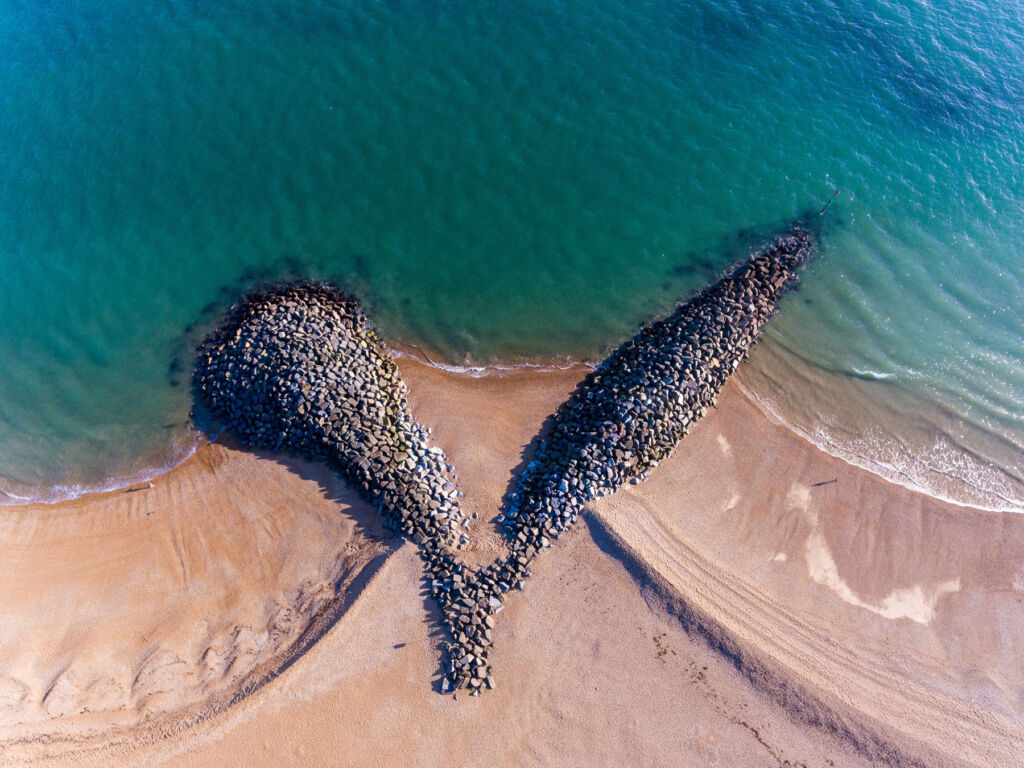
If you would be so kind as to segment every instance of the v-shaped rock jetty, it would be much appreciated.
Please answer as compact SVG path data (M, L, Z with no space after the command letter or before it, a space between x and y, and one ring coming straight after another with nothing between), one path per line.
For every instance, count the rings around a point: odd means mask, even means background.
M323 284L299 283L249 295L199 347L193 381L200 404L244 444L326 461L379 509L388 529L414 540L430 575L431 592L440 605L449 638L447 668L441 691L468 688L474 694L494 684L488 659L494 621L508 591L523 584L532 560L575 521L587 502L646 476L714 403L720 388L746 355L813 248L812 236L798 227L781 236L664 319L644 326L595 369L549 420L534 457L525 468L500 515L509 537L509 555L477 571L462 563L458 553L468 527L446 456L429 442L429 431L412 418L398 370L355 300Z

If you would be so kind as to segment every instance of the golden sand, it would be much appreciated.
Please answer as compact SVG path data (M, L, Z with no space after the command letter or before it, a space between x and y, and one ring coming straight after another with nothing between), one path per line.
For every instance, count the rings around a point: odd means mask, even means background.
M497 622L493 658L497 688L478 698L439 696L439 627L413 547L384 539L373 511L321 466L209 444L144 490L95 495L61 504L4 508L0 525L0 764L226 766L496 765L807 766L891 764L1013 766L1024 745L1024 517L952 506L901 488L822 453L761 412L739 385L732 384L713 411L646 482L598 501L578 525L540 558L523 592L512 592ZM451 457L465 492L464 510L478 514L466 559L488 563L503 547L493 517L540 424L585 373L582 367L550 372L519 370L474 376L441 371L404 356L399 361L414 413Z

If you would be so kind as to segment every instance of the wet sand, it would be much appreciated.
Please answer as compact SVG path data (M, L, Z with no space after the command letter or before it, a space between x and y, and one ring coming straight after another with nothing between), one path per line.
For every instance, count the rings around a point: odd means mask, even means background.
M94 495L62 504L5 508L0 526L0 764L230 766L279 765L678 765L682 766L1017 765L1024 736L1024 517L951 506L902 488L822 453L759 410L742 389L742 373L707 417L647 481L593 504L582 522L539 558L523 593L513 592L496 625L493 657L497 688L478 698L439 696L439 627L413 547L384 539L373 513L326 470L303 462L211 444L142 491ZM444 372L401 357L413 412L457 466L467 513L478 512L467 560L488 563L503 547L492 517L540 424L584 374L582 367L550 372L519 370L475 376Z

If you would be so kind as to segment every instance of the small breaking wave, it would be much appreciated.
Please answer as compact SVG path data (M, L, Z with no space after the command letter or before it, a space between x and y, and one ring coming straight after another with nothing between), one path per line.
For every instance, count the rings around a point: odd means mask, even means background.
M480 364L467 363L459 364L436 359L423 347L409 344L389 345L392 356L411 358L431 367L448 372L467 375L478 378L499 373L529 370L537 372L570 370L577 367L592 369L597 366L593 362L577 360L569 357L562 357L546 360Z
M32 504L56 504L91 494L112 492L129 488L140 483L148 482L170 471L185 462L197 449L200 443L198 433L192 432L189 439L178 439L173 442L169 452L169 458L133 472L113 475L98 482L63 483L45 487L23 487L8 479L0 477L0 507L9 506L20 506Z
M1024 513L1024 500L1014 489L1005 471L971 453L941 431L930 445L911 447L886 434L878 427L870 427L861 437L837 436L825 421L806 429L786 418L783 409L767 398L761 396L742 383L737 382L741 391L765 413L794 433L824 452L847 463L870 472L890 482L950 504L993 512Z
M878 381L893 378L893 373L879 372L868 370L861 370L853 367L853 374L859 378Z

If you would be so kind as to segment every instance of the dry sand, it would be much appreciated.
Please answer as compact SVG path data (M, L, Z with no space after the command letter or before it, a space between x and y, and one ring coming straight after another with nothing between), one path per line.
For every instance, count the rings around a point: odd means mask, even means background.
M730 385L714 410L647 481L602 500L537 563L523 593L513 592L498 619L493 657L498 688L478 698L439 696L439 627L413 547L383 539L373 513L324 468L212 444L141 492L97 495L62 504L0 509L0 764L223 766L641 765L674 766L1021 765L1024 745L1024 517L955 507L900 488L824 454L763 414L741 386ZM460 473L467 511L479 513L467 560L489 562L503 546L492 519L530 441L584 371L494 373L477 377L440 371L403 356L400 362L416 416L430 427Z

